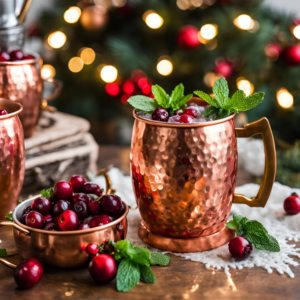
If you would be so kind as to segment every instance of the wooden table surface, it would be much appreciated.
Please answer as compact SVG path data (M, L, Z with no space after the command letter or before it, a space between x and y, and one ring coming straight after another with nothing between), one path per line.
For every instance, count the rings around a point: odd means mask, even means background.
M270 275L265 269L256 267L252 269L230 270L232 276L227 276L223 271L207 270L202 263L189 261L182 258L171 255L171 261L169 267L152 267L157 279L156 285L140 283L132 290L126 293L117 292L115 285L115 280L106 285L99 285L93 281L86 268L68 270L45 266L45 274L40 283L32 289L24 290L17 288L13 278L13 271L0 264L0 300L20 299L24 300L67 299L79 300L110 299L191 299L261 299L266 300L273 299L300 299L300 267L290 267L296 276L293 280L287 274L279 275L276 270ZM127 173L129 172L129 147L110 147L104 146L100 148L99 166L103 167L112 164ZM14 250L14 244L11 229L1 228L0 233L1 241L0 248L6 247L8 251ZM237 178L237 186L252 181L251 176L240 170ZM18 255L8 257L11 262L17 263L21 260Z

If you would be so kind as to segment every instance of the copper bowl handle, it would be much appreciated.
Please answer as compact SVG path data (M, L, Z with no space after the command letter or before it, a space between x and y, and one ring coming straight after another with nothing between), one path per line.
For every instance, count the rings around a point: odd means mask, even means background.
M12 269L16 269L17 265L14 264L10 262L5 259L0 257L0 263L1 263L6 266Z
M43 79L43 82L47 82L54 85L55 87L55 88L52 94L47 97L43 98L41 101L41 109L50 111L51 112L56 112L57 110L56 108L48 105L48 102L53 100L57 98L59 95L61 91L62 87L62 82L59 80L53 78L49 78L47 79Z
M112 185L111 182L110 178L107 172L110 168L111 167L107 167L109 168L101 169L97 172L97 176L102 175L104 176L106 183L106 190L105 194L113 194L117 191L116 190L111 188Z

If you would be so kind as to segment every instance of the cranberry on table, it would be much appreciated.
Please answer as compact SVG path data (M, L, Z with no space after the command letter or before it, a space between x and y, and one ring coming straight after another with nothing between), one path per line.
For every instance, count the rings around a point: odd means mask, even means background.
M52 215L45 215L43 216L44 224L47 224L53 222L53 218Z
M69 184L72 186L74 193L78 193L81 192L82 188L84 184L85 182L86 184L86 179L83 177L79 175L73 175L69 181Z
M24 209L23 214L28 214L31 210L32 212L32 208L30 204L29 206L28 206Z
M77 215L80 220L85 218L88 217L88 207L86 203L82 201L80 201L76 202L73 206L73 209L74 211Z
M168 122L170 115L167 109L163 108L157 108L153 111L152 115L152 119L155 120L163 122Z
M74 211L69 210L65 210L60 216L58 221L58 225L61 230L66 231L70 231L74 230L78 227L79 223L79 219L77 215Z
M197 118L199 114L199 111L195 108L192 106L188 107L183 111L184 116L185 115L189 115L195 118Z
M109 217L110 216L104 215L98 215L94 217L93 217L90 222L89 224L91 228L105 225L110 223L111 221Z
M125 207L123 205L121 200L118 196L114 195L105 195L101 198L100 203L100 204L102 212L103 213L112 217L120 217L124 212Z
M100 214L101 209L100 202L96 200L95 200L88 202L88 210L91 215L96 215Z
M6 110L2 109L0 109L0 115L7 115L8 113Z
M15 50L11 52L10 53L10 61L16 61L23 60L24 56L24 54L22 50Z
M90 223L86 223L82 222L78 227L77 229L80 230L88 229L91 228L89 224Z
M97 184L90 182L85 182L83 186L81 192L85 194L94 194L100 197L101 195L102 197L103 192Z
M34 228L41 229L45 226L44 225L43 215L38 212L34 211L32 211L28 213L26 219L26 225Z
M76 202L81 201L85 202L87 204L91 201L91 197L88 195L83 193L79 193L77 194L73 194L71 201L71 205L74 205Z
M241 236L236 236L230 241L228 245L230 254L237 260L239 261L248 258L252 251L253 247L251 243L245 238Z
M97 254L99 252L98 245L95 243L94 243L87 245L87 246L85 250L88 255L93 255L93 256Z
M290 215L295 215L299 213L300 211L300 198L296 193L292 193L292 195L285 199L284 204L284 208L287 214Z
M6 52L1 52L0 55L0 62L3 62L11 60L10 59L10 55Z
M44 230L53 231L60 231L60 229L57 223L51 222L47 224L46 225L44 229Z
M53 215L55 216L59 216L65 211L71 209L71 205L70 202L63 200L58 200L60 201L56 202L53 208Z
M54 196L59 200L71 200L73 194L73 190L71 186L68 182L64 181L60 181L56 183L54 187Z
M50 200L50 199L43 197L38 197L34 199L31 205L32 210L40 213L43 215L47 215L51 213L52 208L52 204Z
M89 271L91 276L96 282L103 283L107 283L114 279L116 276L117 272L117 268L115 260L110 256L106 254L101 254L98 256L96 256L90 261L89 266Z
M180 122L183 123L192 123L194 118L192 116L183 114L180 116Z
M43 267L40 261L36 259L31 258L24 261L18 265L14 272L14 278L17 285L22 288L30 288L37 284L41 279L43 275L44 272Z

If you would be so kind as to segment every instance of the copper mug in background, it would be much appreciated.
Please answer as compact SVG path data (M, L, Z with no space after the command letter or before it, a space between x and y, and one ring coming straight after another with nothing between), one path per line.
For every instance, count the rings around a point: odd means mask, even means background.
M0 98L0 109L6 110L9 114L0 116L0 219L4 219L6 214L15 208L23 183L25 171L25 152L23 132L22 126L18 116L22 110L22 106L18 103L6 99Z
M236 129L234 123L234 114L224 119L199 123L184 124L172 123L165 123L141 118L134 112L135 121L132 135L131 152L131 173L134 192L142 219L139 235L149 245L165 250L180 252L191 252L208 250L223 245L234 236L234 232L225 226L231 210L232 203L243 203L253 207L264 207L270 195L276 172L276 154L273 136L268 120L264 118ZM257 196L250 199L243 195L234 194L238 162L237 145L237 137L248 137L261 133L265 145L266 161L265 171L262 183ZM208 104L199 98L193 98L188 102L200 105Z
M41 74L41 70L42 60L38 54L34 53L31 53L35 58L27 60L11 62L0 62L0 96L22 104L23 110L20 116L24 131L25 138L32 136L40 113L40 109L45 109L55 111L55 109L48 106L48 102L56 98L59 94L62 86L61 82L55 79L42 79ZM55 88L52 94L46 98L42 98L43 86L44 81L54 85Z

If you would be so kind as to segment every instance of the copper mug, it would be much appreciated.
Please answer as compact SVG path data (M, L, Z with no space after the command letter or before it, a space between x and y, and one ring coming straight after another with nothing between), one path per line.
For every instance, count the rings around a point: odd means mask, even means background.
M12 214L13 222L9 221L0 221L0 226L8 226L13 227L14 239L19 254L23 259L36 258L43 262L56 267L67 268L81 267L87 264L90 258L85 251L86 246L91 243L101 244L106 239L110 239L117 242L126 238L128 225L127 220L127 215L129 211L127 204L123 202L126 210L122 216L108 224L83 230L67 231L47 231L40 229L36 229L23 224L19 221L25 208L32 203L36 196L22 202L14 209ZM107 183L106 194L115 192L110 187L110 180L106 172L99 173L104 175ZM17 267L1 257L0 262L12 268Z
M6 99L0 98L0 109L8 111L8 115L0 115L0 219L4 219L5 215L15 207L23 184L25 169L25 152L23 132L22 126L18 116L22 110L22 106L18 103Z
M20 116L24 131L25 139L33 135L35 126L38 120L40 109L54 110L49 107L47 102L56 98L60 92L62 86L61 82L55 79L42 79L40 67L42 64L42 60L38 54L32 53L35 58L27 60L11 62L0 62L0 97L4 97L22 104L23 110ZM43 82L47 82L55 86L54 92L46 98L42 98L43 86Z
M130 160L131 164L131 174L135 196L142 219L139 235L147 243L160 249L178 252L190 252L208 250L223 245L234 236L234 232L226 228L225 224L230 214L232 203L242 203L254 207L264 207L270 195L276 172L276 154L273 136L269 122L264 118L236 129L234 123L234 114L223 119L199 123L183 124L166 123L140 118L134 110L133 115L135 119L132 136ZM265 171L262 183L257 195L250 199L243 195L234 194L238 162L237 137L248 137L261 133L265 145L266 161ZM193 98L188 102L203 105L208 105L201 98Z

